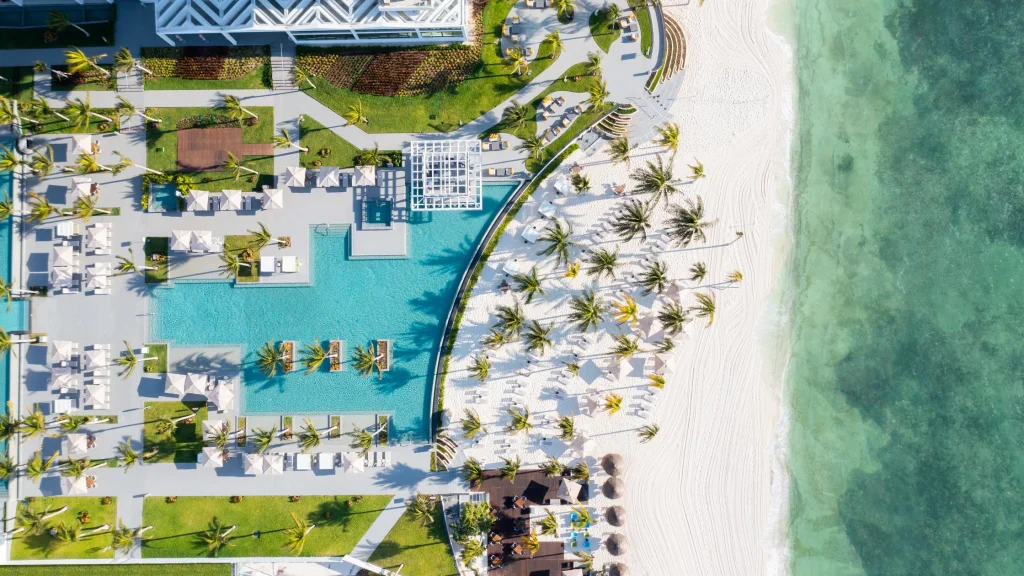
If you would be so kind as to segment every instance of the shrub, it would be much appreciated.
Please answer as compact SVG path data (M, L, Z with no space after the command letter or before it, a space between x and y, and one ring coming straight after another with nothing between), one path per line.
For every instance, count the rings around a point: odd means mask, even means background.
M241 503L243 499L242 496L239 496L235 495L237 496L232 496L230 500L232 504L233 503Z
M170 496L166 497L165 502L169 504L173 504L177 502L177 497L175 496Z
M110 505L112 502L112 498L108 496L109 497L103 497L100 502L101 502L101 505L105 505L103 506Z

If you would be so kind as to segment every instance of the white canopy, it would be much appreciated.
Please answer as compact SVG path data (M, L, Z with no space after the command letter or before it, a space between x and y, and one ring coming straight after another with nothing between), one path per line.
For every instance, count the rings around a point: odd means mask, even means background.
M194 373L189 373L186 375L185 392L187 394L191 394L206 395L207 391L206 389L209 383L209 377L206 375Z
M669 373L668 374L674 373L673 363L671 361L674 356L670 353L660 353L655 355L654 364L655 372L661 374Z
M369 165L367 166L355 166L352 186L377 186L376 166Z
M283 191L279 189L266 189L263 191L262 204L262 209L266 210L273 209L283 209Z
M88 436L83 433L73 433L65 436L62 442L62 451L65 456L71 458L78 458L87 454L88 444Z
M88 154L92 154L92 139L90 134L77 134L73 136L74 145L73 150L74 154L84 153Z
M240 190L225 190L221 193L220 204L220 210L237 211L242 210L242 195Z
M67 367L61 367L59 366L51 368L52 384L52 388L70 388L76 386L76 376L74 371Z
M87 481L86 477L83 476L78 478L68 477L61 477L62 492L69 496L82 495L88 493Z
M50 279L51 283L54 289L69 288L73 286L71 268L66 266L64 266L51 268Z
M562 194L566 194L570 191L571 187L570 182L568 178L565 174L559 174L554 181L553 186L558 193Z
M597 396L593 394L586 394L580 398L580 404L581 408L587 410L588 414L594 417L601 406L601 403Z
M358 452L346 452L342 454L342 466L345 472L350 472L361 473L365 470L363 457Z
M243 453L243 460L244 474L249 475L263 475L264 465L263 456L259 454L247 453Z
M575 453L582 458L593 448L593 442L587 434L579 433L568 447L568 451Z
M547 218L551 218L555 215L557 211L557 207L550 201L546 201L538 208L538 212L542 215Z
M264 473L268 475L283 475L284 471L284 454L268 454L264 456Z
M201 454L200 462L204 468L218 468L222 467L224 463L223 458L223 454L220 448L213 446L211 447L204 447Z
M103 409L107 407L107 400L108 396L106 386L100 385L85 385L83 390L81 403L85 406L91 406L95 409Z
M94 370L98 368L105 368L110 366L108 351L104 349L93 349L85 351L85 370Z
M581 490L581 485L576 482L563 477L560 484L557 494L557 498L565 501L576 502L578 499L579 494Z
M215 387L210 399L216 406L218 410L222 411L228 409L231 405L235 398L235 394L230 385L223 383Z
M318 187L335 187L340 186L340 172L338 167L332 166L328 167L324 167L319 170L317 177L317 183Z
M87 228L86 233L86 247L89 249L106 249L110 248L111 242L111 229L107 226L94 225Z
M334 468L334 453L319 453L317 459L317 469L322 470L330 470Z
M542 232L541 227L536 223L534 223L529 225L522 231L521 235L524 240L531 243L535 243L540 236Z
M67 204L73 205L79 200L92 195L92 179L83 177L74 177L72 186L66 199Z
M203 422L203 435L205 439L211 439L225 429L229 427L228 421L219 419L208 419Z
M177 373L165 373L165 388L164 392L171 395L180 396L185 394L186 380L186 375Z
M53 249L53 260L52 267L68 267L73 266L73 248L70 246L56 245Z
M104 289L109 288L110 285L109 276L102 274L98 274L91 270L88 270L87 276L86 287L90 289Z
M185 196L186 202L186 207L187 211L206 211L210 210L209 195L208 191L197 190L193 190Z
M288 166L286 170L287 173L285 185L289 187L302 188L306 186L306 168L292 166Z
M503 271L508 274L514 275L519 274L523 271L522 269L522 265L519 259L516 258L511 260L506 261L503 266Z
M186 252L190 250L192 237L193 235L191 231L183 230L172 230L170 238L170 251L177 251Z
M66 361L70 361L71 357L75 352L78 346L76 342L61 340L52 340L53 351L52 360L55 362Z
M191 244L191 250L198 252L208 252L214 250L214 245L212 231L199 230L201 231L193 231L193 233Z

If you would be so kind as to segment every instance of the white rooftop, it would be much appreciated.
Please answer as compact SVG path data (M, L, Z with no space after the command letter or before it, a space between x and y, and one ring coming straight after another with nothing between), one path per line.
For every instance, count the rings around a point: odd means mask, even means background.
M418 140L410 142L411 188L410 208L418 211L441 210L482 210L483 187L481 142L476 139L456 140Z

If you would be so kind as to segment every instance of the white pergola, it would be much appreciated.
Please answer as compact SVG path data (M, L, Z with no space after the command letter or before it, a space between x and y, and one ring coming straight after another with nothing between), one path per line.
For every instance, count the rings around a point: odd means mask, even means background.
M482 210L483 189L481 141L474 139L455 140L419 140L410 142L411 188L411 209L415 211L456 210Z

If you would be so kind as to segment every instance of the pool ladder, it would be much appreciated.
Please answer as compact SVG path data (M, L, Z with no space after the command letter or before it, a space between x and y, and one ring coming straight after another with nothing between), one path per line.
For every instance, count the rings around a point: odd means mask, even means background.
M324 236L341 236L345 234L351 226L347 224L332 224L322 223L314 225L314 231L317 235Z

